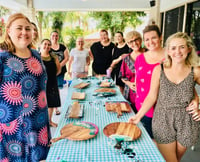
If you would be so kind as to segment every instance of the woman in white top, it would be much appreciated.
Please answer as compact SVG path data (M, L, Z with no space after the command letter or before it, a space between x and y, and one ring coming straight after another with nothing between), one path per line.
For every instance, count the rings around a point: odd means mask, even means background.
M69 76L73 79L75 78L86 77L88 73L88 66L90 63L89 51L85 49L84 48L84 38L82 37L78 37L76 41L76 48L73 48L70 52L70 56L68 66L68 72Z

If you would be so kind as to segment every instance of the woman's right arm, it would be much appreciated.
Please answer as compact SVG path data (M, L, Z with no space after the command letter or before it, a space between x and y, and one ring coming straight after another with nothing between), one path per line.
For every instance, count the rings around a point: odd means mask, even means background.
M90 57L93 61L94 59L93 54L91 50L90 49L89 54Z
M138 124L139 122L142 118L155 103L156 103L159 91L160 83L160 76L161 66L156 66L153 71L152 77L151 81L150 90L148 94L143 103L141 108L136 115L131 117L129 120L130 123Z
M113 60L110 66L112 69L114 68L116 64L117 64L127 56L129 54L123 54L117 58Z
M73 61L73 56L70 56L69 59L68 66L67 70L68 68L68 74L71 78L71 65Z

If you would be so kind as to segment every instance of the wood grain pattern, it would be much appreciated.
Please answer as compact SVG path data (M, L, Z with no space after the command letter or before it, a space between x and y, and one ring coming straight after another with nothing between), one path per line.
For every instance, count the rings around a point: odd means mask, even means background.
M75 88L82 89L87 87L90 83L86 83L82 82L83 83L80 83L72 87Z
M117 113L117 117L118 117L122 116L122 112L120 107L119 106L115 108L115 110Z
M74 99L72 100L77 99L81 100L85 99L85 93L83 92L84 93L78 92L73 92L72 95L71 99Z
M141 131L135 124L124 122L114 122L116 123L112 123L106 126L103 130L104 134L108 137L112 135L120 135L127 136L131 137L132 140L134 140L138 139L141 135L142 132Z
M79 118L79 115L81 106L78 101L75 101L72 105L71 111L69 115L69 118Z
M110 87L111 86L111 82L106 81L102 81L100 85L100 87Z
M71 140L77 140L77 141L81 140L85 140L95 137L98 132L98 129L96 134L91 134L91 129L90 129L87 127L82 126L78 125L73 124L75 123L71 123L66 125L60 130L60 136L51 140L52 143L59 141L57 140L66 139L64 138Z
M130 105L126 102L106 102L105 105L107 111L112 111L117 113L117 117L118 117L122 116L122 112L131 112L131 109Z
M95 92L107 92L116 93L116 90L115 90L111 88L98 88L100 89L96 89Z
M131 112L131 106L126 102L106 102L105 105L107 111L115 111L116 113L116 110L120 108L121 112Z

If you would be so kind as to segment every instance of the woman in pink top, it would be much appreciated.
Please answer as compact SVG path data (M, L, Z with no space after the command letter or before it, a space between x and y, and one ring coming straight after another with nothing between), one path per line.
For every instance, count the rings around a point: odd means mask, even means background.
M136 78L136 94L135 105L138 112L142 105L142 104L148 93L149 92L152 74L153 69L158 65L164 60L164 50L161 46L162 36L161 38L161 33L157 25L147 25L143 31L143 35L144 43L148 51L138 56L135 62ZM145 115L141 120L144 126L149 134L151 138L153 138L152 131L152 127L151 123L153 115L154 110L153 106Z

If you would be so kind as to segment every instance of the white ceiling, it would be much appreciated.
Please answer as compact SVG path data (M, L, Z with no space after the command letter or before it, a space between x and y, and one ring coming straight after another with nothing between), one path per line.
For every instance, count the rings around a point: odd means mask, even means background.
M150 5L150 1L153 1L151 0L0 0L0 5L7 7L16 11L23 11L23 9L27 9L28 6L29 9L33 9L36 11L148 11L151 9ZM197 0L154 0L159 4L159 8L161 12L172 9L190 2L199 1Z
M27 6L27 1L25 0L0 0L0 6L4 6L5 7L13 10L18 11L25 9Z
M138 11L142 11L149 10L150 6L149 0L33 0L33 5L36 10L49 11L49 10L54 11L54 10L59 11L64 11L71 10L69 11L75 10L80 11L91 11L89 10L106 11L118 10L122 11L125 10Z
M28 4L32 3L32 7L37 11L88 11L116 11L148 11L150 8L150 0L0 0L0 5L16 10L23 10L23 8L27 8Z

